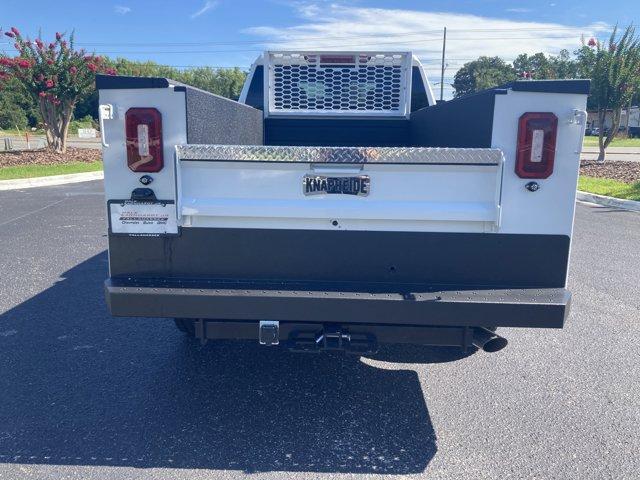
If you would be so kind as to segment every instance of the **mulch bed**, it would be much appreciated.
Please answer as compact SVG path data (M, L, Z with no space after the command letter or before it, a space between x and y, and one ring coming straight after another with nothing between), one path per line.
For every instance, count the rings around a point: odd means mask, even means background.
M0 167L30 165L49 165L61 163L82 162L90 163L101 160L102 156L102 150L73 148L69 147L66 153L61 155L52 154L50 151L42 149L40 150L31 150L4 152L6 151L0 151Z
M607 161L603 164L597 164L595 161L583 160L580 166L580 174L586 176L601 178L607 178L617 180L626 183L634 183L640 181L640 162L620 161Z

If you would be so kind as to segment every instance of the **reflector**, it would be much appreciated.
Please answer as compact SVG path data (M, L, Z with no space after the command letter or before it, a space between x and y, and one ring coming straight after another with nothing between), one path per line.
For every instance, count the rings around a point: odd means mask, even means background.
M125 119L126 133L127 163L129 168L135 172L159 172L163 167L162 117L160 112L154 108L131 108L126 112Z

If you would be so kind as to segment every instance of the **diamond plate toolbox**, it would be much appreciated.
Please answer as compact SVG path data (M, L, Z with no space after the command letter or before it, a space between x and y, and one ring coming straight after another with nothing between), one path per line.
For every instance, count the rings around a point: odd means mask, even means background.
M227 145L177 145L176 157L180 160L269 162L302 163L335 163L358 164L368 163L381 164L483 165L499 165L502 161L502 151L498 149L478 148L440 148L418 147L307 147L285 146L249 146Z

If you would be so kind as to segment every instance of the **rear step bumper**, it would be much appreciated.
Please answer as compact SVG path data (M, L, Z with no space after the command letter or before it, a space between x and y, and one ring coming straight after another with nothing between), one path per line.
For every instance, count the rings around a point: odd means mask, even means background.
M406 326L471 327L527 327L562 328L569 311L571 294L564 288L523 289L443 289L411 284L369 284L301 282L216 281L164 279L126 279L112 278L105 282L106 298L111 314L117 316L170 317L236 320L271 320L283 322L325 323Z

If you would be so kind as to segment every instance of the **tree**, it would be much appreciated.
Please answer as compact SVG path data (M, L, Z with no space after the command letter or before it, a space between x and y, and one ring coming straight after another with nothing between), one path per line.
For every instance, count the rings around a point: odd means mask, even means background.
M219 95L236 100L239 96L247 74L238 68L228 69L217 69L209 67L198 67L182 70L172 67L161 65L151 61L140 62L119 58L114 60L106 59L107 63L118 71L122 75L165 77Z
M561 50L558 56L549 55L548 56L541 52L537 53L533 55L521 54L514 60L513 65L515 69L521 76L534 79L564 79L577 78L578 72L578 66L576 61L572 59L568 50Z
M599 151L598 162L603 163L606 157L606 149L618 132L622 108L626 107L632 99L640 90L640 40L636 35L634 26L628 26L622 35L619 35L616 27L607 42L602 42L592 39L578 51L578 57L581 73L592 80L590 104L597 109L600 129L599 138ZM604 127L606 115L608 111L612 112L612 125L605 135Z
M206 67L188 70L180 73L178 76L182 82L225 97L237 100L239 96L247 74L238 68L230 69L214 69Z
M540 52L530 56L526 54L521 54L514 60L513 65L516 71L522 76L526 75L531 78L542 79L547 79L556 78L556 73L553 68L549 59L544 53Z
M141 62L120 58L114 59L104 58L104 64L116 70L121 75L152 77L165 77L219 95L236 100L238 99L247 74L239 68L227 69L217 69L209 67L197 67L186 70L182 70L172 67L161 65L151 61ZM79 118L90 115L97 119L98 99L97 91L93 90L91 94L77 103L74 117Z
M578 62L572 58L570 52L563 48L558 56L551 56L549 61L552 69L555 73L555 78L562 79L573 79L580 78Z
M21 95L18 90L18 86L15 81L7 80L5 87L0 95L0 129L26 129L29 123L27 112L30 111L31 103L25 96Z
M453 86L455 90L454 96L457 97L500 85L517 79L517 74L515 69L499 57L491 57L481 56L476 60L471 62L465 63L461 69L455 74Z
M92 55L87 55L84 50L74 51L73 35L66 41L63 34L57 32L55 40L47 45L39 38L33 42L23 37L15 27L4 34L15 41L14 46L18 53L16 57L0 56L0 78L6 85L7 81L14 81L20 91L28 95L37 107L42 120L49 148L57 153L65 153L67 135L77 101L87 96L93 89L96 71L114 75L116 71L105 66L102 58Z

